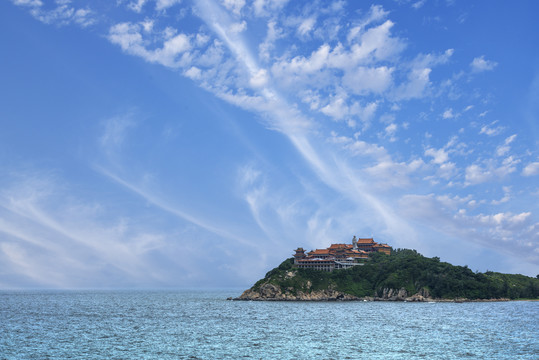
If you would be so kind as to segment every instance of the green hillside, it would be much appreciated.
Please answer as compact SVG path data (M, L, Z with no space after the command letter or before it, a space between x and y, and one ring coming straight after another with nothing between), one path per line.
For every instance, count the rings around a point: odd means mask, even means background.
M473 272L466 266L455 266L445 262L441 262L439 258L426 258L414 250L402 249L396 249L389 255L374 253L370 255L370 259L361 266L356 266L350 269L327 272L309 269L300 269L294 268L292 258L286 260L276 268L268 272L264 279L259 280L250 290L257 291L263 284L272 284L280 287L283 292L294 294L330 289L358 297L384 297L384 289L387 295L388 289L405 289L409 296L415 294L421 294L432 299L453 299L457 298L476 299L539 299L539 279L520 275L505 274L488 271L484 273Z

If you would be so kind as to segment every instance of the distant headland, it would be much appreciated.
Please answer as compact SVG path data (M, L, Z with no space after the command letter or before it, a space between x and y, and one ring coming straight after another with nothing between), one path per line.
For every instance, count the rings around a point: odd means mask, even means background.
M303 248L297 248L293 257L285 260L277 267L268 272L264 278L258 281L238 298L229 298L229 300L284 301L440 301L449 302L480 301L502 301L522 299L539 300L539 279L517 274L505 274L489 271L484 273L474 272L466 266L456 266L440 261L439 257L427 258L414 250L404 249L394 249L386 244L379 244L372 238L358 238L354 236L351 244L331 244L327 249L316 249L306 253Z

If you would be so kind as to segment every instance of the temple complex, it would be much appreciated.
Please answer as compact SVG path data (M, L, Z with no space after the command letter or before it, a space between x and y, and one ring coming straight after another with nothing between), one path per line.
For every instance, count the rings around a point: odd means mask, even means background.
M352 240L352 244L333 244L329 247L325 249L316 249L311 251L306 254L304 248L297 248L294 257L294 266L301 268L307 268L326 271L332 271L335 269L344 269L363 264L368 257L369 253L374 252L381 252L386 254L390 254L391 250L390 246L386 244L381 244L374 242L373 238L360 238L358 239L354 236Z

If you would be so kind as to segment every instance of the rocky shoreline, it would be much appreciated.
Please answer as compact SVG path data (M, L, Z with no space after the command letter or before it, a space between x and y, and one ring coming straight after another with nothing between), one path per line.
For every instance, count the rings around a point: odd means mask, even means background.
M446 299L432 298L426 289L422 289L418 293L409 295L405 288L397 289L391 289L387 288L383 290L382 296L362 297L358 297L332 289L316 290L305 292L300 291L296 292L291 289L287 289L283 292L279 286L269 283L264 283L257 290L251 289L244 291L242 295L236 298L229 298L226 300L241 301L390 301L413 302L451 302L455 303L468 302L480 302L511 301L507 298L491 299L473 299L462 298Z

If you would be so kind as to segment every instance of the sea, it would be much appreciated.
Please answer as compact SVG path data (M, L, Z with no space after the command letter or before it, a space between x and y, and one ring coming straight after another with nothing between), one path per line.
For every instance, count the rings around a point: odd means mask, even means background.
M226 301L228 297L240 296L241 289L213 290L175 290L39 291L0 291L0 359L367 359L539 359L539 302L530 301L454 303L356 302L282 302Z

